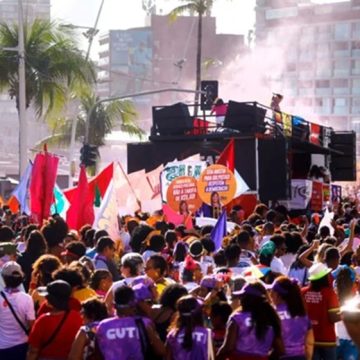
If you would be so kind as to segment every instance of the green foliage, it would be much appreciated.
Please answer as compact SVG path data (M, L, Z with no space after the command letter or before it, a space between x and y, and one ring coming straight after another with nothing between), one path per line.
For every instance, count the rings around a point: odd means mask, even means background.
M100 104L94 110L90 119L89 136L89 143L98 146L103 146L107 134L111 132L118 123L122 131L132 135L137 135L140 139L145 132L135 123L138 115L131 101L127 100L117 100L106 104ZM66 147L70 144L71 138L72 122L75 120L68 118L58 118L50 124L52 131L52 135L41 142L36 146L41 147L45 142L50 146L55 146ZM82 141L85 134L85 126L88 112L99 99L93 94L86 92L80 99L80 113L76 119L77 123L76 130L76 141Z
M200 16L202 16L207 12L211 11L212 8L214 3L214 0L182 0L182 2L186 2L186 4L178 6L169 13L169 16L171 21L176 20L176 17L182 15L186 13L195 13L199 15Z
M85 59L84 55L78 48L75 35L73 30L61 26L54 22L36 19L32 24L25 24L24 28L25 46L26 96L26 107L33 105L39 117L43 115L48 116L61 111L68 100L68 94L72 93L78 95L83 88L95 82L95 73L92 63ZM12 98L16 99L18 106L18 53L1 49L5 47L15 48L18 43L18 28L16 24L9 25L2 22L0 29L0 91L6 90Z

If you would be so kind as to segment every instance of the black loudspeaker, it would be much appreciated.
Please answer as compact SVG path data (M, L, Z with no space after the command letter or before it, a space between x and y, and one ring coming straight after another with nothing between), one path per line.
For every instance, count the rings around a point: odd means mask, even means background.
M282 138L275 139L258 139L258 165L259 187L259 196L261 201L266 202L270 200L285 200L290 198L291 190L290 172L288 162L288 144L286 139Z
M224 127L235 129L239 131L244 134L253 134L257 132L263 132L265 129L264 119L265 119L266 110L257 106L255 102L252 106L248 103L241 103L233 101L229 101L227 110L226 115L224 121Z
M330 169L332 181L356 181L356 136L355 132L332 132L331 135L330 148L338 151L343 153L343 155L331 154L330 165Z
M291 176L292 179L306 179L308 176L309 170L311 167L311 154L309 153L292 153L290 167L292 171Z
M160 135L180 135L185 133L193 128L193 122L189 112L188 106L183 103L177 103L171 106L167 106L160 108L153 108L153 121L155 129Z

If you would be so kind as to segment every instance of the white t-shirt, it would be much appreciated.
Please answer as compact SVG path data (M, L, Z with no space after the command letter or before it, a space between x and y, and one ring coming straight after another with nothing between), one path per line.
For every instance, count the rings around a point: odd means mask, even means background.
M358 237L354 237L352 250L355 252L360 245L360 238Z
M296 254L288 253L284 255L280 257L280 258L287 270L287 274L290 268L290 267L295 260L296 258Z
M274 257L270 265L272 271L278 273L279 273L283 275L287 275L287 270L285 266L280 258L274 256Z
M119 233L121 240L124 246L124 250L126 254L126 252L131 252L132 248L131 250L130 242L131 238L129 233L125 231L121 230Z
M358 237L354 237L353 242L352 251L355 252L360 245L360 238ZM343 248L346 246L347 246L348 242L349 242L349 238L346 238L341 244L340 246Z
M152 250L147 250L143 252L142 257L145 263L146 263L149 258L153 255L159 254L159 253Z
M350 340L351 340L351 338L348 333L345 326L343 321L340 321L335 323L335 331L337 338L341 339Z
M28 342L28 337L15 318L2 296L0 294L0 349L5 349ZM13 307L15 312L22 323L27 327L28 321L35 321L35 313L34 304L31 296L21 291L10 293L6 292L5 295Z

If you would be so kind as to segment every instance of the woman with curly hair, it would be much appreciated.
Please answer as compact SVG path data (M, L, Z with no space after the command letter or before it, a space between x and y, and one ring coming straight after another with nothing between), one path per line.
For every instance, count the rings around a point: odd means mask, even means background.
M33 265L33 269L29 286L29 294L32 296L36 310L46 299L38 293L37 288L41 286L45 286L53 280L53 272L61 268L62 264L57 256L46 254L41 256L37 259Z

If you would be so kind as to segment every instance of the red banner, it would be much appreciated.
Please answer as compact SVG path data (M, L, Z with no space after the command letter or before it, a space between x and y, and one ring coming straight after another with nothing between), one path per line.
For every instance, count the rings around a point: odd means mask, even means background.
M317 212L322 210L323 206L323 182L313 181L312 187L311 206L311 210Z

